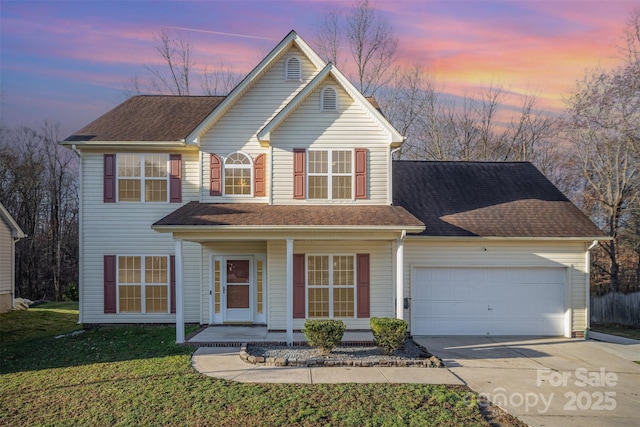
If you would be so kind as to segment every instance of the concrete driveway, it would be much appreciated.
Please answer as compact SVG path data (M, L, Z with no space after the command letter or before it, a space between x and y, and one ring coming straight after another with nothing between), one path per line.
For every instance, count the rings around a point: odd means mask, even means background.
M447 367L471 388L531 426L622 426L626 427L640 425L640 365L632 362L640 359L640 345L637 341L617 344L612 343L563 338L487 337L414 337L415 341L423 345L432 353L442 359Z

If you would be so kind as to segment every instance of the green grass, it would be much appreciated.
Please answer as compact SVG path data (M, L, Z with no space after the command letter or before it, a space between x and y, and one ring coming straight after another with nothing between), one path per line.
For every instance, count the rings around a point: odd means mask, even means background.
M614 335L637 340L640 340L640 328L628 326L607 323L607 324L591 324L591 330L597 332Z
M209 378L194 371L190 364L192 349L174 345L175 327L112 327L89 330L77 336L53 337L79 328L75 323L77 311L67 304L50 303L27 311L0 315L1 334L0 375L0 425L242 425L294 425L387 426L404 425L427 426L488 426L478 409L466 401L469 391L466 387L430 385L360 384L317 385L282 384L245 384Z

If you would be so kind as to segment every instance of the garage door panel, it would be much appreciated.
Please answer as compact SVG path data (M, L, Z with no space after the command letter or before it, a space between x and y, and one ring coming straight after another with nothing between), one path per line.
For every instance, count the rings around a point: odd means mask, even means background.
M412 334L419 335L562 335L564 331L565 285L566 270L562 268L415 268L413 274L412 295Z

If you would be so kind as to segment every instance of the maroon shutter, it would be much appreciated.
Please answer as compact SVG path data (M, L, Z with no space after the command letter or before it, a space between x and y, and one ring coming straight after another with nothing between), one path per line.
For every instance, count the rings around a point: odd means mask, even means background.
M305 254L294 254L293 257L293 318L305 318Z
M182 203L182 158L181 154L170 154L170 203Z
M116 154L104 154L104 169L103 200L104 203L116 203Z
M367 199L367 154L368 150L365 148L355 148L355 195L356 199Z
M116 313L116 255L104 255L104 314Z
M176 267L175 260L175 256L171 254L170 259L170 299L171 303L170 307L171 313L176 313L176 273L175 269Z
M220 157L215 154L210 154L210 196L222 196L222 163Z
M357 318L370 318L370 258L369 254L357 254Z
M265 179L265 154L260 154L255 158L254 163L254 197L262 197L266 196Z
M306 153L305 149L293 149L293 173L294 177L293 190L293 199L305 199L306 195L305 193L306 183Z

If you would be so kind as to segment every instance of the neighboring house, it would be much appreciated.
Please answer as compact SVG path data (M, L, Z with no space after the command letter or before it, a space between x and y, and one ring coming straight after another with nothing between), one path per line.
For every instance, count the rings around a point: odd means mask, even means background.
M4 313L9 311L13 308L13 304L15 293L15 242L20 239L26 237L20 227L0 202L0 313Z
M310 318L340 318L351 329L368 329L371 316L404 317L414 334L498 334L582 336L588 325L588 252L593 240L607 238L529 163L444 163L392 161L392 154L405 140L389 123L372 100L364 98L334 65L325 63L295 32L290 32L227 97L136 96L123 103L63 141L80 153L80 322L87 324L122 323L177 323L177 342L184 341L184 323L213 324L264 324L271 330L287 330L287 340Z

